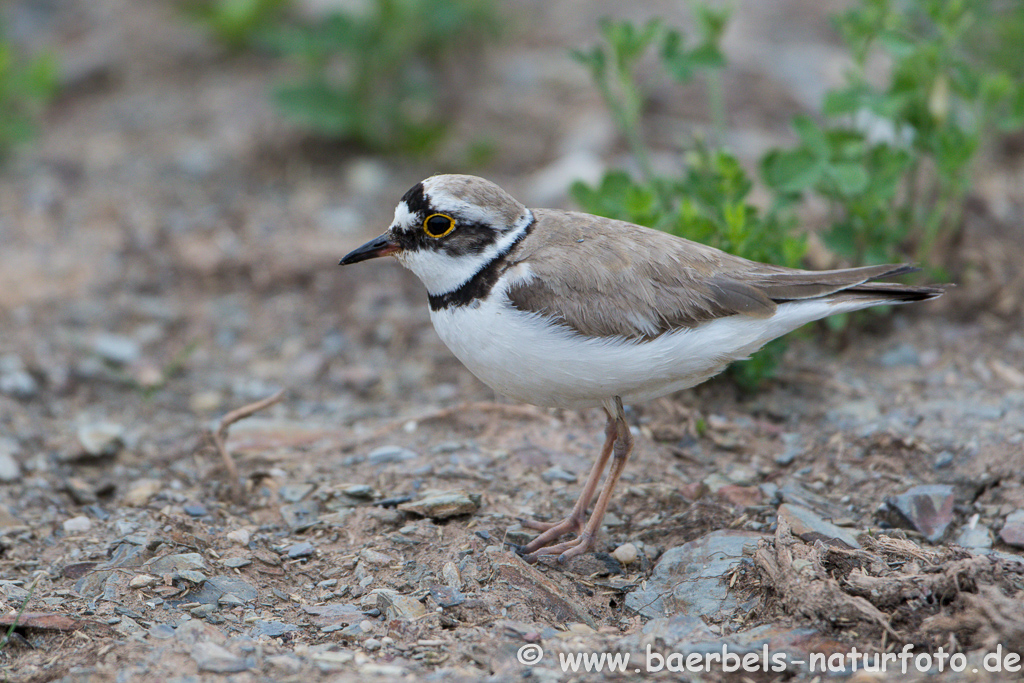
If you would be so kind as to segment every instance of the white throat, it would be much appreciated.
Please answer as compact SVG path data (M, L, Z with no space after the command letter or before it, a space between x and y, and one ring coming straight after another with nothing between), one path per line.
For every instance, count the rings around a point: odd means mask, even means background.
M442 295L456 290L466 283L488 264L501 254L506 253L525 232L534 219L532 213L528 208L509 230L500 234L498 239L479 253L471 253L454 256L444 250L420 249L396 254L401 263L412 271L424 284L430 295L435 296Z

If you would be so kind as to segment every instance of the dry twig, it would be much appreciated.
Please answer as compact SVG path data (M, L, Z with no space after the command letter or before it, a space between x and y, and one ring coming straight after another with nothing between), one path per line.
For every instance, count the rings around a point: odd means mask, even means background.
M285 392L283 388L271 396L252 403L234 410L223 416L219 422L217 429L210 432L210 436L216 449L220 455L228 473L231 496L237 500L241 495L241 489L237 467L226 447L226 443L229 427L236 422L250 416L279 402L283 399Z

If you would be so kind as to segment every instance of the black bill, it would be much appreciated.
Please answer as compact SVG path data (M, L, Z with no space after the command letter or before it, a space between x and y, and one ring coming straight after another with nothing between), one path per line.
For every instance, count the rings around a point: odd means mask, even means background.
M347 265L375 258L389 255L396 252L400 249L399 245L395 242L391 240L387 233L382 235L366 243L354 250L341 259L339 265Z

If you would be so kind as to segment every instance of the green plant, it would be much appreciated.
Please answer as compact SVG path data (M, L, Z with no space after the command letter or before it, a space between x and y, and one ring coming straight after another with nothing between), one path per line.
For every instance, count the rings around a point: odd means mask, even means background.
M656 20L639 29L626 22L602 21L603 43L587 52L575 52L575 58L587 66L642 173L638 180L621 170L608 171L596 188L579 182L572 186L572 196L584 211L660 229L672 234L708 244L749 259L797 267L806 249L806 240L794 234L794 219L781 211L762 212L748 201L753 184L737 159L727 151L696 144L685 156L685 168L676 175L654 172L640 123L645 97L634 75L638 64L652 45L660 44L659 57L664 70L677 81L685 82L704 72L709 84L718 80L711 74L726 63L717 46L727 20L727 14L697 5L699 38L691 48L677 30L665 31ZM785 347L784 340L775 340L748 361L732 365L730 374L742 388L752 389L772 374ZM715 88L709 85L709 99L713 110L716 102Z
M426 151L439 141L445 129L445 116L451 104L443 98L439 75L442 63L460 50L470 50L484 35L494 33L498 24L491 0L373 0L365 14L338 12L316 23L278 32L273 41L277 48L300 62L304 72L297 82L277 88L274 97L278 110L316 134L351 141L376 150L416 153Z
M291 0L186 0L184 7L185 11L208 29L215 38L231 50L240 50L251 47L259 40L260 36L281 20Z
M0 23L0 159L15 146L32 138L36 131L36 120L56 90L56 64L52 56L43 54L30 58L25 57L12 43L6 40L2 23Z
M925 264L940 264L936 246L950 241L960 227L965 199L971 184L971 165L984 141L995 130L1011 130L1024 126L1024 89L1019 78L987 60L981 51L972 49L972 31L978 29L979 11L992 8L992 0L916 0L864 0L835 20L852 55L854 64L843 87L828 92L823 103L824 123L803 115L792 122L800 143L795 148L770 152L762 161L763 180L778 194L780 203L793 202L806 192L817 194L829 202L832 222L823 235L826 245L854 264L881 263L910 256ZM868 59L880 48L892 63L887 85L874 86L866 75Z

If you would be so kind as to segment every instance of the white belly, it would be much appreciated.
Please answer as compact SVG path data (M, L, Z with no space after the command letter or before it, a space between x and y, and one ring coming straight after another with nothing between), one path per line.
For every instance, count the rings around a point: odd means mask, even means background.
M667 333L649 341L632 341L621 338L588 338L535 314L523 312L509 305L505 296L492 296L478 304L432 311L430 316L441 339L475 376L499 393L524 402L542 406L577 408L598 406L617 395L626 403L650 400L695 385L722 371L732 361L746 358L766 342L807 322L843 310L823 300L783 304L770 320L737 315L712 321L693 329Z

